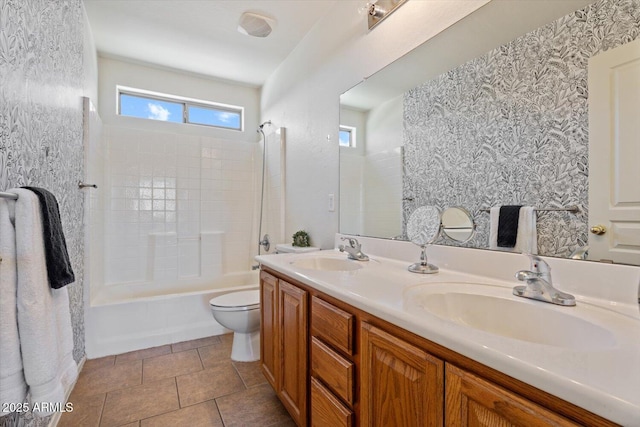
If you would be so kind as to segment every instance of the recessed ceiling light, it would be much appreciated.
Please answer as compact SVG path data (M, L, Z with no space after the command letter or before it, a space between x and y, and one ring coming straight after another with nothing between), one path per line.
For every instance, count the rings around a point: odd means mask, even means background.
M240 18L239 23L237 28L240 33L256 37L267 37L276 26L276 20L266 16L251 12L244 12Z

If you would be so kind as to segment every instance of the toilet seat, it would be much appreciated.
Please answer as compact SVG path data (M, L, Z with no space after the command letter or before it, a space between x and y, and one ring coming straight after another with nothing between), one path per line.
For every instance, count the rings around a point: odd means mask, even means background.
M209 302L212 310L223 311L246 311L260 308L260 290L251 290L249 291L245 291L233 292L212 298Z

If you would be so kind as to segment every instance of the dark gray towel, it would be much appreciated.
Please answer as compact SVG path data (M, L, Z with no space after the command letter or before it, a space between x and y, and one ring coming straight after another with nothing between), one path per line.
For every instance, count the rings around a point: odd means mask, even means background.
M519 212L522 205L506 205L500 207L498 227L497 243L498 247L507 247L511 248L515 247L517 236L519 217Z
M75 281L75 277L71 265L61 222L58 203L54 195L45 189L34 187L22 187L35 193L39 199L42 216L43 232L43 236L47 269L50 287L56 289L60 288Z

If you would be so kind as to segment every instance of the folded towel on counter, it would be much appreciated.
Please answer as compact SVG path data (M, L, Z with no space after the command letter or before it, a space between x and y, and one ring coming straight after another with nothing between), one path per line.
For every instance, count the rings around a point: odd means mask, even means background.
M9 205L16 202L0 199L0 403L3 409L8 403L25 403L27 388L24 378L17 319L17 275L15 229L10 219ZM0 410L0 417L9 414Z
M36 187L22 187L35 193L39 200L42 217L47 271L50 285L52 288L57 289L74 282L75 278L71 265L61 222L58 203L54 195L47 190Z
M29 390L31 402L47 402L65 404L66 393L74 383L78 375L77 366L72 356L73 348L73 338L67 288L53 289L49 286L43 237L43 225L38 197L32 191L20 188L9 190L19 195L15 203L14 221L16 234L16 249L18 280L17 295L18 326L24 374ZM46 416L52 413L45 409L33 412L39 416Z
M508 205L500 207L498 225L497 245L500 247L507 247L511 248L515 247L518 230L519 217L519 213L522 206L518 205Z
M524 206L519 209L517 225L517 230L515 243L513 247L502 247L498 242L499 224L501 207L492 207L490 211L490 238L489 245L490 249L515 252L537 254L537 240L536 217L535 207Z

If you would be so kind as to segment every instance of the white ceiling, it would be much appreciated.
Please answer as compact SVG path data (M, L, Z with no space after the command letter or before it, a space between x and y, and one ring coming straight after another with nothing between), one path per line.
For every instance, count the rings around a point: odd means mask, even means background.
M101 55L128 59L234 81L260 87L267 78L287 56L320 18L325 14L336 0L103 0L83 0L98 51ZM237 32L238 19L245 10L258 13L277 19L277 26L267 38L250 37Z

